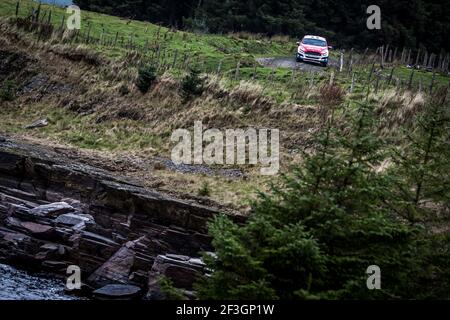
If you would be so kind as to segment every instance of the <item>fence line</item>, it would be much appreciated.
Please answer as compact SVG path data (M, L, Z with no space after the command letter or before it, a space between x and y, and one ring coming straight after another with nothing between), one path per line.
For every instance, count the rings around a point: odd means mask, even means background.
M50 37L55 34L59 35L62 42L66 41L70 43L83 43L89 45L97 45L123 49L127 51L134 51L142 56L140 60L157 66L158 70L179 69L186 71L192 66L208 71L208 66L203 56L200 61L200 55L194 55L195 62L187 51L186 42L182 56L178 49L170 50L167 46L167 40L174 36L173 32L168 28L164 33L159 25L153 38L147 36L141 43L137 41L134 33L129 34L117 32L110 34L105 28L101 28L100 35L95 35L93 30L97 30L89 20L86 32L77 30L64 36L65 31L66 15L62 13L59 24L59 17L51 9L45 10L39 2L36 9L31 2L29 10L21 5L21 1L17 1L13 12L17 24L27 30L37 32L39 40ZM405 65L411 68L406 87L411 90L417 87L422 90L423 86L420 78L415 82L414 74L416 69L428 70L433 72L431 83L428 88L428 92L432 94L436 81L436 74L449 72L450 54L442 51L438 54L429 52L425 50L402 47L399 59L398 55L400 48L388 44L378 47L373 54L367 47L362 54L356 54L353 48L348 52L341 50L339 56L339 63L336 67L342 77L346 77L351 82L350 91L353 92L360 77L353 71L355 67L360 67L368 73L367 81L362 85L367 86L373 86L377 93L384 80L386 86L402 87L403 81L395 76L395 67L399 65ZM240 81L242 72L242 62L238 59L235 67L230 70L235 72L229 76L235 81ZM260 79L256 60L252 66L251 79ZM270 83L276 76L275 68L271 69L265 81ZM214 71L220 76L223 71L223 59ZM290 84L295 85L297 78L293 69L290 79ZM383 76L380 71L390 68L389 76ZM149 33L147 25L144 34ZM20 16L25 10L25 17ZM380 70L376 69L379 63ZM314 83L314 74L311 82Z

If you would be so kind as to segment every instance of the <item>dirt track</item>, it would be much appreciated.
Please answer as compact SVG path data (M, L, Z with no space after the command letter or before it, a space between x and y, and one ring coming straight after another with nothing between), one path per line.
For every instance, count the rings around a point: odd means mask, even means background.
M270 57L268 58L258 58L256 59L260 64L268 67L285 68L293 69L311 72L322 72L325 68L317 64L306 62L296 62L295 57ZM328 66L332 66L336 65L337 61L330 59Z

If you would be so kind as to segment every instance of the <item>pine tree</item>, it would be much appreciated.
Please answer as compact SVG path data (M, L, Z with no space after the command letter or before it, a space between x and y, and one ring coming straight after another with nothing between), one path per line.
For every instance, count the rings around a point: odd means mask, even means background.
M403 224L385 204L390 199L392 183L387 175L374 169L386 157L381 142L375 135L375 123L371 106L359 105L356 114L346 112L353 129L346 133L333 127L331 121L319 139L315 154L305 154L304 164L298 167L293 175L283 177L283 184L272 187L270 194L261 194L259 200L253 204L254 211L247 224L239 227L223 217L216 219L210 227L217 256L206 259L213 273L201 282L197 288L201 298L246 298L250 299L267 298L389 298L410 297L417 293L411 278L420 276L422 248L419 229ZM383 290L368 290L366 286L367 276L364 271L371 265L379 265L383 275Z
M431 99L425 110L418 120L417 124L412 133L404 132L408 145L400 150L395 150L394 159L395 165L390 173L398 177L397 183L399 192L397 193L399 210L409 221L414 222L426 218L430 218L431 210L427 209L427 205L434 204L442 207L440 211L449 211L450 199L450 144L449 140L450 122L449 104L447 98L448 88Z

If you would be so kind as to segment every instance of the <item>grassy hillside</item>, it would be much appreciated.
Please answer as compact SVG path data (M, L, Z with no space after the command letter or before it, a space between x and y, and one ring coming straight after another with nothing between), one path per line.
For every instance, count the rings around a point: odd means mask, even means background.
M245 207L244 199L254 196L256 188L265 189L268 182L278 179L260 177L258 166L233 166L244 173L241 178L203 174L201 170L193 173L179 173L154 160L155 157L169 158L171 149L170 136L175 128L192 128L194 120L201 120L208 128L278 128L281 132L282 172L288 172L291 165L301 161L301 151L311 148L311 140L320 128L330 109L342 104L352 107L359 101L367 97L379 106L380 129L393 139L397 139L395 130L404 125L408 125L423 106L432 78L432 72L415 71L410 88L408 84L411 70L398 64L387 64L383 70L377 63L371 64L373 56L369 55L350 70L346 65L341 73L334 65L327 68L314 67L313 72L283 68L264 67L256 62L257 57L292 56L295 41L280 37L269 39L249 34L215 35L201 35L172 30L143 22L126 20L96 13L82 12L82 30L77 34L58 31L65 11L61 8L42 5L40 18L46 22L50 11L55 31L48 39L19 27L15 17L16 0L5 0L0 3L0 58L7 63L0 64L0 95L9 98L0 100L0 132L42 143L73 148L91 154L91 158L107 157L115 168L116 159L121 159L125 173L143 179L149 186L197 195L206 182L210 188L209 197L224 203ZM182 82L190 66L200 68L204 91L200 96L187 99L183 97ZM145 64L158 64L157 80L145 95L136 88L138 69ZM24 17L38 5L34 2L21 0L18 16ZM33 121L44 118L50 121L48 126L31 130L24 128ZM435 74L435 87L448 84L449 78L443 74ZM337 60L338 52L334 52L333 59ZM392 80L388 80L394 66Z
M81 33L87 33L90 29L90 36L99 39L103 33L104 38L114 39L118 35L118 42L132 40L135 46L144 47L150 47L160 43L168 55L172 56L176 50L181 57L185 52L205 62L208 68L215 68L222 59L223 63L224 68L229 64L235 64L238 59L244 59L258 56L288 54L292 52L293 47L288 38L283 39L243 39L236 36L206 35L196 34L173 30L145 22L124 19L117 17L82 10L82 20ZM60 27L63 15L69 17L64 8L42 5L42 13L52 11L51 23ZM4 0L0 5L0 16L11 16L15 15L16 0ZM19 17L29 14L32 8L38 8L37 3L31 0L20 0ZM103 52L112 57L123 55L125 50L109 48Z
M256 81L265 88L264 92L281 102L287 99L299 103L310 103L308 99L298 98L298 84L304 85L314 81L319 82L330 77L325 74L338 66L339 51L332 51L333 68L322 70L312 77L310 72L294 72L288 68L267 68L256 62L255 58L281 56L293 57L296 39L280 36L267 38L257 35L244 33L223 35L197 34L170 29L145 22L125 19L104 14L82 11L82 28L71 41L84 43L106 57L118 60L127 58L131 50L140 53L141 63L153 63L157 57L157 64L170 67L172 75L189 68L197 68L204 72L221 72L230 81L229 85L235 85L237 80L249 80ZM413 87L429 87L432 81L439 85L447 85L448 77L438 74L433 77L430 72L420 70L415 72L412 82ZM63 19L67 19L68 15L64 8L42 5L40 15L41 21L49 21L49 13L51 12L50 22L57 28L61 27ZM20 0L18 15L23 18L39 7L37 3L31 0ZM0 16L15 16L17 0L4 0L0 5ZM370 69L370 59L365 58L364 64L351 67L357 75L356 79L366 79ZM409 82L411 70L399 64L393 72L393 77L405 82ZM351 73L341 74L341 82L349 89L352 76ZM389 68L379 73L387 78L390 72ZM347 49L344 64L351 58ZM352 59L357 60L359 56L356 52Z

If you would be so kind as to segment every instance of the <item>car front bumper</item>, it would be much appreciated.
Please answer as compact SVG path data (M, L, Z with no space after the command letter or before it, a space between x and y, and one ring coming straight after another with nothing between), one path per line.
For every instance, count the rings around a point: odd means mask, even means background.
M327 63L328 61L328 56L320 56L310 55L306 53L297 53L297 60L309 61L312 62L323 63Z

